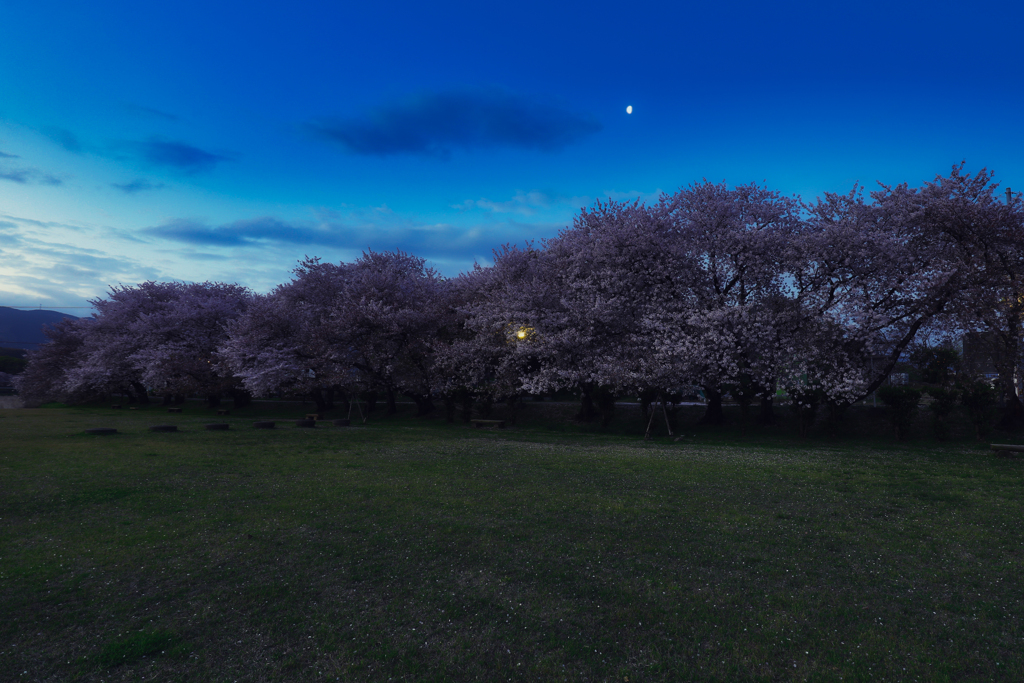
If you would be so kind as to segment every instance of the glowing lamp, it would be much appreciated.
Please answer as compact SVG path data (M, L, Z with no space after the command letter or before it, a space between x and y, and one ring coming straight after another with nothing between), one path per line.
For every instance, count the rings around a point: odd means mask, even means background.
M516 341L523 341L530 340L534 334L534 327L521 326L514 330L513 337Z

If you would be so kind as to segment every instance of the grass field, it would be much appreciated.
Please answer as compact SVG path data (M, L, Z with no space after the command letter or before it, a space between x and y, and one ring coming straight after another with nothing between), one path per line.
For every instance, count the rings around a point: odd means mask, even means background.
M837 438L819 432L802 441L783 429L713 430L693 427L694 412L677 417L685 437L644 442L635 435L641 419L623 407L609 431L567 426L556 405L526 406L518 427L491 431L402 415L339 427L252 429L255 417L298 417L310 407L260 403L227 416L231 431L204 431L214 413L191 402L179 416L155 407L132 412L101 406L0 411L0 681L454 681L905 680L909 681L1024 680L1024 460L998 458L970 439L938 444L923 431L900 445L868 410L853 414ZM93 426L117 427L117 436L85 436ZM146 426L178 423L178 433L150 433Z

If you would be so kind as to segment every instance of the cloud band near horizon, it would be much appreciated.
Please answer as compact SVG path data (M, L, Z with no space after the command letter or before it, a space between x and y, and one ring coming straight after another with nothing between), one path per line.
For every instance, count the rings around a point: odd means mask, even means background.
M318 247L335 250L361 251L367 249L382 251L397 249L432 260L465 260L488 254L506 244L553 235L565 225L540 223L527 225L511 221L493 224L462 227L447 224L429 225L408 223L386 227L379 225L352 226L336 222L287 222L270 216L255 219L241 220L214 226L198 220L178 219L140 230L147 237L172 241L196 247L229 248L264 248L269 245Z

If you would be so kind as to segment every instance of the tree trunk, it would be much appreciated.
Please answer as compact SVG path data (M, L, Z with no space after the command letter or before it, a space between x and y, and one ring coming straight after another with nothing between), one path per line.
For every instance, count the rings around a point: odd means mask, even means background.
M720 425L724 423L724 415L722 407L722 394L719 389L701 385L707 398L707 404L705 414L700 420L700 424L711 425Z
M805 394L798 394L794 392L791 396L792 401L791 408L797 416L799 433L802 438L806 437L816 418L819 401L819 395L814 392L809 392Z
M774 424L775 420L773 406L773 398L770 396L762 396L760 400L760 421L762 425L769 425Z
M421 417L430 413L435 409L431 395L410 394L406 394L411 397L417 406L417 416Z
M597 413L594 406L592 389L588 388L584 388L581 393L581 407L580 412L576 415L574 419L579 422L591 422Z
M144 385L139 382L133 382L131 386L134 392L135 399L142 405L148 405L149 401L148 394Z
M674 434L672 427L667 405L668 405L667 399L664 393L658 396L661 403L663 413L665 420L667 431L669 436L673 436Z
M351 409L351 402L347 392L339 388L336 388L339 407L340 411L346 414L349 414Z
M251 404L252 400L252 395L247 390L236 388L230 391L233 403L233 408L243 408Z
M389 415L393 415L397 414L396 395L396 391L392 388L388 388L386 391L387 413Z
M826 402L827 416L827 421L829 432L832 437L837 437L839 432L839 425L845 416L846 411L849 407L850 403L843 401L837 402L830 399Z
M322 391L319 387L310 392L309 396L313 399L317 407L317 412L320 413L327 411L327 402Z
M329 410L333 409L335 406L334 401L335 391L334 387L327 387L325 394L325 399L326 409Z
M1002 415L998 424L999 428L1008 431L1015 431L1024 427L1024 406L1017 394L1015 383L1016 359L1016 344L1011 348L1001 339L1000 349L993 354L994 366L999 375L999 383L1003 399L1003 406Z
M469 423L472 417L473 397L472 393L464 388L461 392L461 418L463 423Z
M212 409L217 407L221 404L221 399L220 394L211 393L207 395L207 407Z
M749 417L750 407L754 397L753 383L748 376L741 376L739 385L730 388L730 394L740 407L742 417L744 421Z
M484 393L480 398L478 404L479 408L478 408L480 416L487 419L490 416L493 404L493 396L489 393Z
M454 421L457 404L454 396L450 394L445 394L443 397L446 419L447 423L454 423Z
M377 392L371 390L362 393L361 398L366 403L367 409L367 414L371 413L375 410L378 398Z
M1009 431L1015 431L1024 427L1024 407L1017 393L1016 376L1021 370L1018 364L1021 354L1022 323L1024 323L1024 297L1020 297L1005 313L1003 321L1004 327L998 331L992 344L991 355L994 367L999 374L999 380L1004 400L1003 411L999 424L1000 428Z
M644 421L648 420L650 410L652 402L656 399L658 392L652 389L646 389L639 394L642 414Z
M518 394L507 397L506 401L508 421L510 425L515 425L519 406L520 404L520 398Z
M607 427L610 423L614 415L616 402L616 396L612 391L606 390L598 391L597 401L600 414L602 427Z
M999 424L1000 428L1009 431L1015 431L1024 427L1024 404L1022 404L1021 399L1017 396L1011 379L1007 384L1009 384L1009 388L1004 387L1005 399L1005 403L1002 416Z

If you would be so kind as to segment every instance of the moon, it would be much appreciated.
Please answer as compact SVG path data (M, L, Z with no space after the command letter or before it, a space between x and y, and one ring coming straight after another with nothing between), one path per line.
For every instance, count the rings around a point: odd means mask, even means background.
M626 107L626 112L627 114L631 114L633 109L634 108L630 105Z

